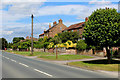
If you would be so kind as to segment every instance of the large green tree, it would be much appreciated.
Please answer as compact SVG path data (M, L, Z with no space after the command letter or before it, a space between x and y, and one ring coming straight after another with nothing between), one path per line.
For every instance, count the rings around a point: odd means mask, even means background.
M21 42L16 43L19 44L18 47L20 49L26 49L30 47L31 45L31 41L29 40L25 40L27 41Z
M0 49L5 50L3 49L7 48L8 44L7 40L4 38L0 38Z
M13 40L13 44L16 43L18 43L20 40L24 40L24 37L14 37Z
M116 10L117 9L107 8L105 9L98 9L92 13L89 17L88 21L85 23L86 27L85 25L83 36L85 37L85 41L86 41L88 45L97 46L105 47L107 52L108 62L109 64L111 61L111 57L110 48L116 44L117 43L118 43L120 35L120 16Z

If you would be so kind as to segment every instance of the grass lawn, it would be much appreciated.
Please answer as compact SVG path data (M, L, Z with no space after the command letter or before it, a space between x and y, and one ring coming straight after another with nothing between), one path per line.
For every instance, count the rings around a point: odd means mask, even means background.
M120 61L114 60L113 60L111 64L107 64L107 60L103 59L105 60L97 60L89 61L85 61L71 62L67 64L69 65L79 67L87 69L98 70L112 71L118 71L118 66L120 63Z
M30 53L30 51L8 51L8 50L5 52L10 52L16 54L18 54L26 56L31 56ZM34 52L32 56L41 56L50 55L54 55L56 53L52 53L42 52Z
M63 60L72 60L81 59L90 58L94 58L90 56L78 55L58 55L58 58L56 59L56 58L55 54L54 56L39 56L39 58L43 58L49 60L58 60L62 61Z
M59 55L58 53L58 58L56 59L55 53L39 52L34 52L33 56L37 56L39 58L47 60L61 60L59 61L66 60L72 60L81 59L90 58L94 58L90 56L80 55ZM31 56L30 53L30 51L26 52L28 51L6 51L8 52L15 53L13 54L18 54L26 56Z

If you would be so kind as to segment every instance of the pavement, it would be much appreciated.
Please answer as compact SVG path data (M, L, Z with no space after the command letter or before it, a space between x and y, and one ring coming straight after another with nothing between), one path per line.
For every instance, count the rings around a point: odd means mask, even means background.
M79 68L72 67L64 65L53 63L52 63L48 61L39 60L34 58L29 58L22 56L6 52L3 52L0 58L2 58L2 77L5 78L118 78L118 75L106 74L104 76L102 72L97 72L83 69ZM1 51L0 53L1 55Z
M66 64L70 62L83 61L87 61L94 60L105 59L107 58L101 57L94 57L96 58L84 59L72 60L60 61L50 61L53 62L61 64Z

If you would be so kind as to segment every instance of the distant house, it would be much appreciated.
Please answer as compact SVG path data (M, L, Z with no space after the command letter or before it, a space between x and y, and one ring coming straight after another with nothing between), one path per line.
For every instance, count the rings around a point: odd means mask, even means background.
M64 28L63 32L67 31L72 32L77 32L81 35L83 33L86 20L87 22L88 20L87 16L85 19L85 22L83 22L71 25L65 29ZM82 36L81 37L82 39Z
M39 35L39 38L44 38L44 33L43 33Z
M27 36L25 40L21 40L21 42L23 42L27 40L31 40L31 37ZM37 38L33 38L33 41L38 41L38 39Z
M45 36L50 37L54 37L56 34L61 33L62 33L62 31L66 28L67 28L63 23L62 19L59 19L57 24L56 20L54 23L53 21L53 25L52 27L50 23L49 25L49 29L48 30L44 30L44 33L39 35L39 38L43 38Z

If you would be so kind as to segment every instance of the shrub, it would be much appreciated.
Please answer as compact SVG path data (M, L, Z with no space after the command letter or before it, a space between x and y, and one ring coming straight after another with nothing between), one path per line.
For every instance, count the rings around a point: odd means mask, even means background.
M84 40L81 40L77 42L76 49L80 51L83 50L85 50L87 47L87 45Z

